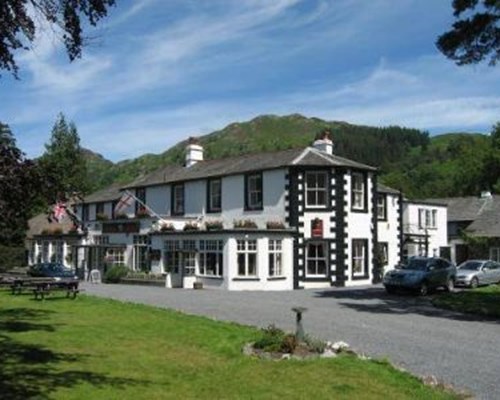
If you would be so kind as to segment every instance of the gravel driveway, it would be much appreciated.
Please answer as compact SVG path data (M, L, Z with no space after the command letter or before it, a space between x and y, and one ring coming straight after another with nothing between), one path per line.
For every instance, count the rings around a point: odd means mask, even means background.
M83 284L87 294L158 306L223 320L264 327L272 323L286 330L294 331L294 315L290 308L294 306L308 307L303 319L306 332L316 337L331 341L344 340L358 351L376 357L384 357L418 375L433 375L443 381L471 392L479 399L500 399L500 321L477 318L434 308L428 299L402 295L387 295L382 287L374 286L359 288L335 288L324 290L304 290L285 292L231 292L219 290L192 290L123 285L99 285Z

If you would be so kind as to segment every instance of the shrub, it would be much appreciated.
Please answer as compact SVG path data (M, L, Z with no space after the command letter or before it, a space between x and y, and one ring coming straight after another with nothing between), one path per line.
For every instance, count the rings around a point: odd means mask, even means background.
M128 215L127 214L122 212L123 213L119 213L115 214L114 218L117 219L128 219Z
M263 334L261 338L255 342L254 347L258 349L261 349L267 352L277 352L281 350L285 336L284 331L278 328L274 325L270 325L266 328L262 329Z
M166 224L161 225L160 230L160 232L168 232L175 231L175 229L174 225L170 223L166 223Z
M0 272L16 267L24 266L26 263L25 254L26 256L26 249L22 246L8 246L0 245Z
M150 216L149 212L145 209L143 208L139 208L135 215L135 217L140 219L143 218L149 218Z
M96 214L96 220L99 221L107 221L109 218L107 214L103 213L100 213Z
M295 335L293 334L287 334L283 339L281 345L281 352L286 353L293 353L297 347L299 343Z
M317 339L308 335L306 335L304 339L304 341L309 349L309 350L314 352L317 353L323 353L326 347L326 343L323 341L319 339Z
M119 265L112 265L106 272L104 276L104 282L109 283L119 283L121 278L123 278L128 275L127 274L129 270L127 267Z

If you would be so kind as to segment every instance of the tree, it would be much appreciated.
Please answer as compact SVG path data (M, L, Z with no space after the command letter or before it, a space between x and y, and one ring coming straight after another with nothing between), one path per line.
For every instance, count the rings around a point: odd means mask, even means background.
M439 50L447 57L455 61L457 65L475 64L487 59L489 56L489 64L493 66L500 60L500 0L453 0L454 15L457 20L452 26L451 30L440 35L436 43Z
M23 153L17 147L13 134L8 126L0 122L0 238L0 246L18 246L22 245L25 235L25 231L27 227L27 222L31 215L32 206L42 186L42 178L36 166L32 161L25 158Z
M47 180L47 186L45 191L48 204L52 204L68 195L75 193L81 194L86 193L89 186L88 182L86 162L80 143L80 139L74 122L67 123L63 114L60 114L57 119L53 127L51 137L49 143L45 145L46 151L39 160L39 164L42 172Z
M82 25L87 22L95 27L99 20L106 16L110 7L114 6L116 0L0 0L0 70L10 71L17 79L18 75L18 67L14 58L14 53L19 50L28 50L38 34L35 21L44 21L51 25L65 45L70 62L82 56L82 48L85 44L85 39L82 33Z

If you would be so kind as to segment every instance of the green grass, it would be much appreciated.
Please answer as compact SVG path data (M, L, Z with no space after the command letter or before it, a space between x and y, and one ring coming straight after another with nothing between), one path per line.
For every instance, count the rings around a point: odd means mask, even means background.
M500 285L492 285L471 290L465 290L460 292L443 294L435 297L432 301L435 306L451 310L495 317L500 318Z
M82 296L74 300L56 297L42 301L34 301L31 295L14 296L0 291L0 393L8 399L171 399L306 398L323 399L441 399L456 398L452 394L424 386L417 378L395 369L385 362L360 360L352 356L306 361L271 361L246 357L241 354L242 345L259 337L259 331L254 328L220 322L161 309Z

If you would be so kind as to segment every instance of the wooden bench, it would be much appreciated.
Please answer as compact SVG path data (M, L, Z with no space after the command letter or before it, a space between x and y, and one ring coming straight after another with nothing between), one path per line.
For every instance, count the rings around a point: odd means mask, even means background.
M72 279L68 279L66 280L53 280L49 282L38 282L33 285L34 287L33 292L35 299L39 299L43 300L47 296L51 294L56 291L66 291L66 297L69 298L75 299L80 290L78 287L78 280Z

